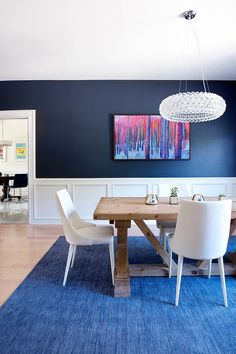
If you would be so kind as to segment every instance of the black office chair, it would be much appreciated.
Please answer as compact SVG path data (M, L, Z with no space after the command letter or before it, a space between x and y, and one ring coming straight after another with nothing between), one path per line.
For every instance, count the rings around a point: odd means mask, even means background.
M8 199L17 198L18 198L19 201L21 198L21 188L27 187L28 185L28 174L15 174L13 182L13 185L9 186L8 189ZM15 195L15 189L16 189L19 188L20 190L20 195L18 196ZM13 189L14 191L14 196L10 196L10 190Z

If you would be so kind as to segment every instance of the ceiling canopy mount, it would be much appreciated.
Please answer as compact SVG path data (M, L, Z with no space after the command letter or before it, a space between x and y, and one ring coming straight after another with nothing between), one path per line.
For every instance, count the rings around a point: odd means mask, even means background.
M186 20L190 20L195 18L196 14L197 13L193 10L187 10L189 11L185 11L183 14L183 15Z

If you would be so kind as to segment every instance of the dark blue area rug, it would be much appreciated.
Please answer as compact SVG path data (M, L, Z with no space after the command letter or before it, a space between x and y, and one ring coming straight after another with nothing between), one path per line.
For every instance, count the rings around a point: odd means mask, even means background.
M131 288L132 296L128 298L112 298L112 292L108 248L104 246L85 247L78 249L74 267L69 274L66 287L62 287L62 283L68 248L63 236L56 242L0 310L0 354L34 354L49 353L104 354L207 353L236 353L236 277L226 277L229 308L224 307L219 276L209 279L202 277L183 277L181 290L179 307L174 306L176 278L153 277L131 278ZM156 263L158 258L146 239L142 237L129 238L130 263ZM231 238L231 249L236 250L235 238Z

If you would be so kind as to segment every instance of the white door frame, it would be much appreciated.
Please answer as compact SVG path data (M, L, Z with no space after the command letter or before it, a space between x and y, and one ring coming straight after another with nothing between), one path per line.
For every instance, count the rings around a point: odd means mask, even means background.
M36 178L35 169L35 141L36 137L35 128L35 124L36 110L8 110L4 111L0 111L0 119L27 119L27 128L28 132L27 136L28 156L28 180L29 202L29 224L33 223L32 222L33 214L33 182Z

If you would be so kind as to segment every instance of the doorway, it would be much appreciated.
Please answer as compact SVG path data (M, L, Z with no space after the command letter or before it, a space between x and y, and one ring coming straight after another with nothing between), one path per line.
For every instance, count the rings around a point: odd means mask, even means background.
M0 162L0 171L6 176L13 176L16 174L28 174L28 187L21 189L21 198L12 198L12 200L5 199L0 205L0 223L31 223L32 217L33 196L32 189L32 182L35 177L35 110L17 110L15 111L0 111L0 122L3 121L3 126L4 130L0 134L1 137L11 143L11 145L5 146L2 152L2 159Z

